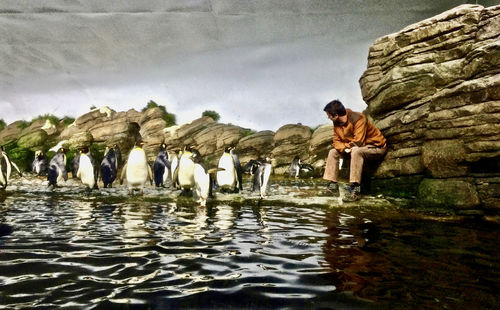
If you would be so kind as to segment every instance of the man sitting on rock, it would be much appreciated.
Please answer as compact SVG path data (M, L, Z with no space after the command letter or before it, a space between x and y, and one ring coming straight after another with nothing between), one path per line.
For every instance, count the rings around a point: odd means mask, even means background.
M364 160L366 159L371 160L382 158L386 152L386 139L382 134L372 123L368 121L365 115L345 108L339 100L333 100L326 105L324 109L329 119L333 121L334 127L333 149L329 152L323 177L324 179L330 181L326 187L334 196L339 196L338 178L339 170L339 161L340 157L350 154L351 158L350 168L349 191L347 195L341 199L348 202L358 200L360 196L360 185Z

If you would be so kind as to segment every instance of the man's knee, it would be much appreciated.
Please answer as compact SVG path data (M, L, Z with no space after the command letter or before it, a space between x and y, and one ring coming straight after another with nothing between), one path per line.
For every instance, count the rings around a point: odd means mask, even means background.
M362 150L360 147L354 147L352 148L351 149L351 157L361 156L363 155Z
M335 149L334 148L330 150L329 153L328 157L336 158L340 158L341 154Z

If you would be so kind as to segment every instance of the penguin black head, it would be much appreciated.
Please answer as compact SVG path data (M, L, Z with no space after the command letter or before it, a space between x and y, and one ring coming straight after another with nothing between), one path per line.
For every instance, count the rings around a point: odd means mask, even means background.
M64 153L64 154L68 151L63 147L62 147L56 152L63 153Z
M3 145L1 146L0 147L0 151L5 151L5 149Z
M138 140L135 142L135 146L138 147L142 148L145 143L142 139L140 140Z
M163 142L160 146L160 150L159 148L160 151L165 151L167 149L167 145L164 143Z
M85 154L89 152L89 147L85 146L80 149L80 153Z

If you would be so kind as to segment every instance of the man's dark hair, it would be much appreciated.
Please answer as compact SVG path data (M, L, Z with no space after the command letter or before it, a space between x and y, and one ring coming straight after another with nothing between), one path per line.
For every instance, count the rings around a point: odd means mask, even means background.
M328 113L333 117L337 115L342 116L346 115L346 111L344 105L337 99L330 102L324 107L324 111Z

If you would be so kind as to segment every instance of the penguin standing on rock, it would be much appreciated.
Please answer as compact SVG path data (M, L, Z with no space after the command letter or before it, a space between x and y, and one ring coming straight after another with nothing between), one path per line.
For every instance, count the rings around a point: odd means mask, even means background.
M88 189L90 190L94 188L98 188L97 185L98 172L96 164L89 151L89 147L83 147L80 152L79 168L77 172L77 178L80 178L83 184L87 185Z
M40 150L39 150L35 152L35 157L32 163L32 172L37 175L45 175L47 172L47 159L44 153Z
M121 167L122 159L121 152L119 146L116 144L113 145L116 161L117 172L120 167Z
M237 166L231 153L233 148L230 146L225 148L224 152L219 160L218 164L218 168L221 168L221 170L217 172L217 183L221 190L222 191L238 192L241 184L238 177ZM241 167L238 162L240 172L239 175L241 179Z
M175 180L178 182L179 186L184 192L181 194L185 194L194 188L195 184L194 173L194 168L195 164L193 158L199 152L187 146L180 157L179 162L175 171L173 180Z
M196 150L193 157L194 165L194 172L193 170L195 184L194 189L194 195L197 203L199 203L202 207L206 206L207 199L213 196L212 190L215 178L215 173L222 171L222 168L218 168L208 169L203 165L200 154Z
M175 173L178 166L178 164L180 157L180 150L175 150L173 154L169 154L169 162L171 163L170 176L171 181L171 185L173 188L177 188L179 187L178 180L174 178Z
M68 176L66 169L66 149L61 147L57 151L53 158L51 159L49 163L48 178L49 186L56 187L58 182L63 180L67 182Z
M114 148L106 148L103 159L101 163L100 169L101 173L101 178L105 189L109 186L111 189L113 183L116 178L118 165L116 156Z
M18 167L15 163L11 161L8 155L5 151L4 146L0 146L0 184L4 190L7 186L8 182L10 179L11 172L12 168L16 169L21 177L22 177L22 173L20 171Z
M159 152L155 161L153 165L154 181L156 187L164 187L164 184L168 178L169 173L171 166L170 162L169 162L165 143L162 143L160 147Z
M239 160L239 156L234 152L235 147L233 147L230 149L230 153L233 159L234 164L237 176L238 183L238 187L240 191L243 190L242 181L242 169L241 164Z
M246 165L246 170L250 170L253 175L253 184L252 191L259 191L260 197L261 199L265 197L268 183L271 172L272 165L271 164L271 158L267 157L263 160L252 160Z
M297 178L299 177L300 167L300 158L299 156L295 156L290 166L290 170L289 173L290 177L294 177Z
M151 168L148 163L146 155L144 149L141 147L145 144L142 140L138 140L135 144L134 148L130 151L127 162L124 166L122 172L120 180L120 184L123 184L123 180L126 176L129 191L130 195L134 189L138 189L142 195L145 182L149 179L152 185L152 173Z

